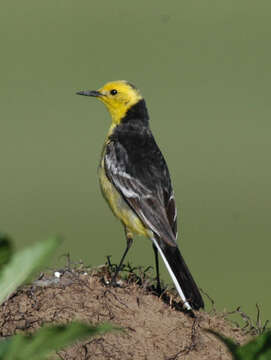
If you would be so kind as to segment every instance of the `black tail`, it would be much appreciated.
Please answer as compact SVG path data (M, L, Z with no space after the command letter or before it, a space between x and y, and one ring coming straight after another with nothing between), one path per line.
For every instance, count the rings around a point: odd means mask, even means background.
M188 303L191 307L191 308L197 310L204 307L204 303L202 297L196 284L181 254L177 246L173 247L168 245L163 242L160 249L160 245L156 239L153 240L161 255L169 272L177 290L183 301L186 308L189 309ZM175 283L177 279L177 284Z

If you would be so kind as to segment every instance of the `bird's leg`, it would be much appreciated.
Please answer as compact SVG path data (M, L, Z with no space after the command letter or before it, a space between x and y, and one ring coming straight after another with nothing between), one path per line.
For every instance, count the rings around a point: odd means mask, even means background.
M157 287L156 289L159 294L161 294L161 286L159 272L159 264L158 251L155 245L153 243L153 247L155 258L156 275Z
M125 258L133 242L133 234L125 227L126 242L126 248L121 259L119 264L111 280L111 285L115 286L116 284L116 279L118 274L121 269Z

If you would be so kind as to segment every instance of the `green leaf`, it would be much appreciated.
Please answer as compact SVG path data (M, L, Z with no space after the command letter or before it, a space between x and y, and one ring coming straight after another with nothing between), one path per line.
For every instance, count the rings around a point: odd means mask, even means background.
M40 360L45 358L48 354L54 350L56 351L80 339L81 340L86 337L90 336L101 335L107 332L115 330L123 330L107 323L96 326L87 325L82 323L74 322L67 325L63 325L47 327L42 328L32 335L15 335L12 340L7 355L3 360Z
M224 343L232 355L234 360L243 360L243 358L238 354L238 350L239 346L232 340L231 339L226 337L215 331L210 329L204 329L208 332L216 336L220 341ZM248 360L247 358L246 360Z
M59 244L59 239L53 238L46 241L40 242L26 249L15 254L10 261L4 268L1 273L0 292L0 304L17 289L17 287L21 285L38 269L47 261L51 254L52 254Z
M240 356L241 359L250 360L270 360L271 358L271 332L269 329L269 331L263 334L252 340L238 349L238 353L239 353L241 357Z
M255 338L243 346L239 346L230 339L210 329L206 329L206 331L214 335L224 343L232 354L234 360L271 360L271 330Z
M4 359L4 356L7 352L9 350L10 344L12 340L10 337L9 339L5 339L0 341L0 360Z
M10 239L6 234L0 233L0 274L3 269L3 268L11 259L13 251L13 248L12 243Z

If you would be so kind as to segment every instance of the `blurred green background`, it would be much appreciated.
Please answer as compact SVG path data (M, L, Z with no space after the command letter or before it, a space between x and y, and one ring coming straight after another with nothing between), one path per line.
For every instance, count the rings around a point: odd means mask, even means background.
M262 306L262 317L271 319L270 253L271 249L270 209L271 193L270 143L271 25L271 1L160 1L112 1L38 0L14 1L2 0L0 18L1 53L0 112L0 229L10 234L17 242L18 248L56 233L64 235L65 241L59 253L70 252L73 260L82 259L89 264L98 265L104 263L106 255L112 255L112 262L118 262L125 245L122 227L112 215L100 194L97 177L97 167L102 146L110 121L104 106L93 99L75 96L76 90L97 88L110 80L127 79L140 88L147 101L151 119L151 127L170 167L178 205L181 249L199 285L215 299L218 308L230 310L240 305L250 314L254 315L256 301ZM153 264L152 249L148 240L138 238L128 256L134 265ZM168 278L163 268L164 279Z

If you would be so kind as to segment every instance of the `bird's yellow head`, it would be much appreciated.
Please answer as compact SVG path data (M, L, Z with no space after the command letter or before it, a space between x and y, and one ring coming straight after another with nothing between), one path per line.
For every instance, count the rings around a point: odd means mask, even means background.
M118 125L125 116L127 112L131 107L139 102L142 98L140 92L130 83L126 81L115 81L111 82L107 82L104 86L97 90L91 91L80 91L76 94L82 95L96 97L104 103L112 117L112 121L114 125Z

